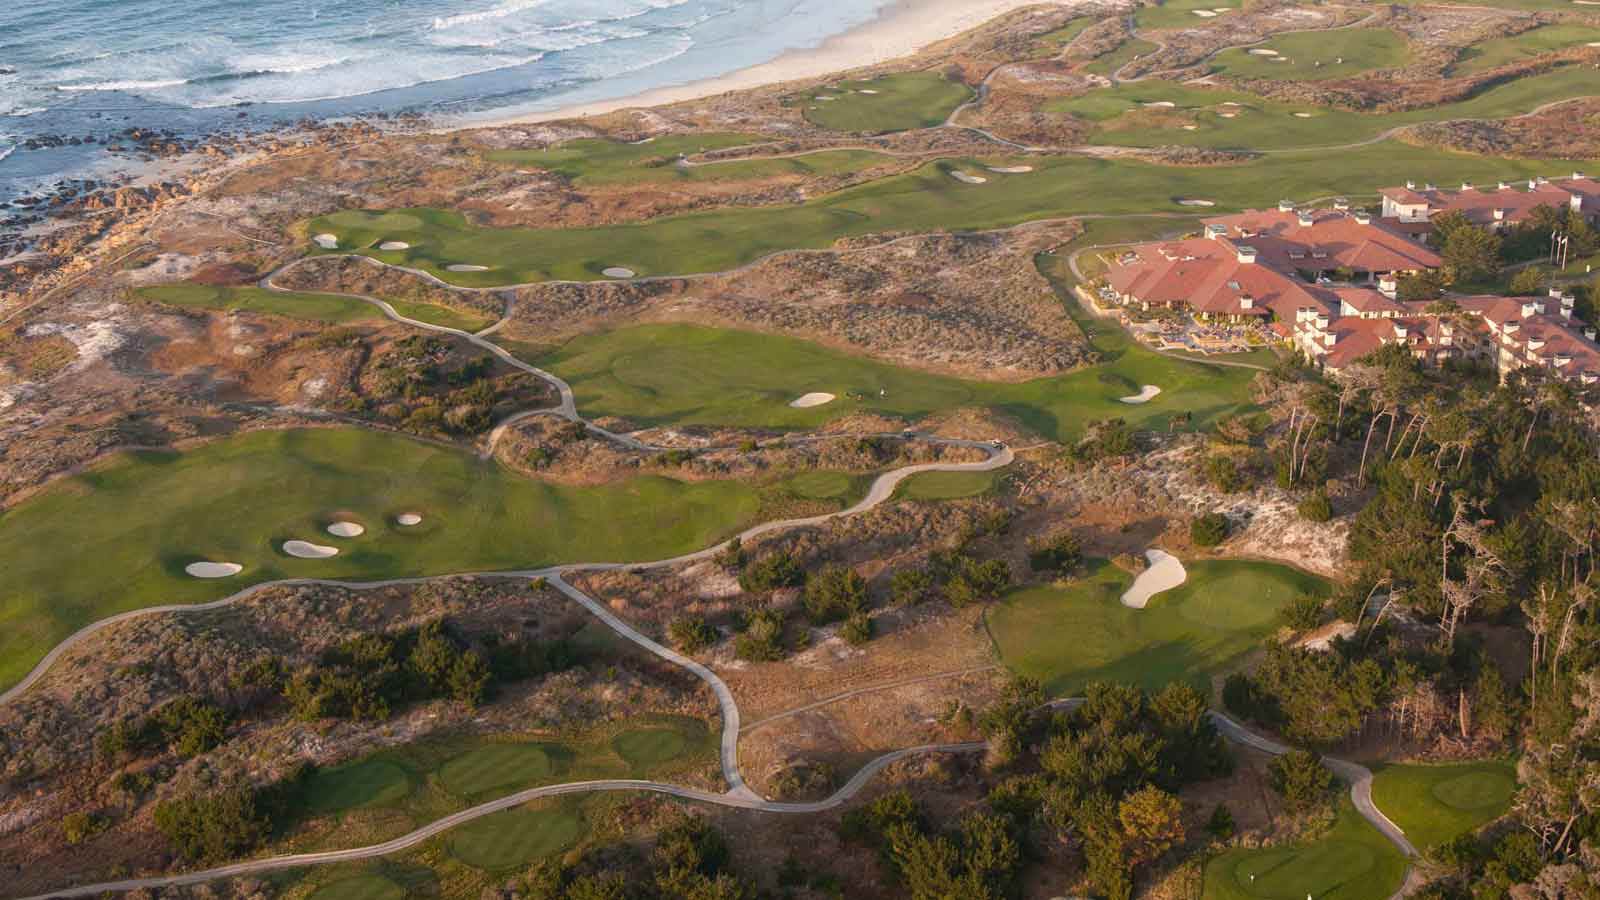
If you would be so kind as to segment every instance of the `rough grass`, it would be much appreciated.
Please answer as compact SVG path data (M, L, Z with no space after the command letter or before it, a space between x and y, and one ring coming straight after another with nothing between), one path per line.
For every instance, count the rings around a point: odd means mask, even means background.
M760 505L759 485L728 481L685 482L647 475L599 487L560 486L522 478L474 455L381 432L355 429L300 429L253 432L182 452L129 453L61 482L0 516L0 570L6 573L0 613L0 684L16 682L53 646L77 628L112 614L163 603L191 603L216 599L255 582L298 576L373 578L536 566L559 562L656 559L709 546L755 520ZM343 551L331 560L300 560L281 553L280 544L291 537L338 545ZM232 561L245 566L241 576L203 581L183 574L184 565L197 560ZM353 540L332 539L323 530L335 515L364 523L368 534ZM406 510L425 514L421 527L397 528L392 519Z
M1264 150L1338 146L1373 138L1394 127L1461 118L1495 119L1522 114L1549 102L1600 94L1592 70L1569 65L1551 72L1499 85L1460 102L1397 113L1359 113L1307 104L1280 103L1237 91L1192 87L1156 80L1114 86L1051 102L1046 108L1099 124L1089 139L1097 143L1146 147L1171 145ZM1316 156L1332 174L1344 169L1354 157L1362 157L1382 147L1394 152L1396 161L1416 150L1385 143ZM1416 160L1415 167L1398 169L1438 182L1463 180L1431 173L1445 171L1445 156L1437 164ZM1229 179L1222 173L1267 167L1307 155L1276 155L1261 163L1215 170L1215 186L1220 189ZM1331 193L1371 193L1395 180L1394 176L1347 186ZM1192 193L1185 196L1216 199L1221 207L1236 202L1224 189L1213 193ZM1173 110L1147 106L1156 102L1174 102ZM1564 167L1558 162L1540 166L1541 172ZM1182 124L1195 124L1195 130L1185 130Z
M1356 813L1347 795L1340 795L1337 818L1331 832L1320 840L1297 846L1227 851L1211 859L1204 868L1203 900L1294 900L1308 896L1321 900L1373 900L1389 896L1402 884L1407 861L1391 843Z
M1210 678L1250 651L1275 630L1278 610L1298 593L1327 593L1326 581L1281 565L1227 560L1185 562L1190 579L1181 587L1156 595L1142 611L1122 606L1120 599L1134 577L1105 560L1091 560L1082 576L1065 586L1043 585L1018 589L988 611L986 622L1002 662L1015 673L1041 679L1050 695L1067 695L1094 681L1119 681L1156 689L1178 679L1208 689Z
M1034 39L1033 57L1055 56L1072 43L1085 28L1097 20L1086 15L1069 21L1062 27L1040 35Z
M807 341L752 332L674 324L637 326L581 337L535 361L571 383L580 407L595 415L615 415L649 425L714 425L796 429L814 428L845 415L864 411L915 419L964 407L987 407L1013 416L1042 434L1064 441L1081 433L1088 420L1119 415L1140 426L1165 428L1173 413L1190 411L1201 426L1248 403L1249 370L1219 368L1170 358L1132 347L1108 354L1110 363L1018 384L994 384L923 373L844 354ZM1104 370L1141 384L1159 384L1164 392L1150 404L1134 406L1117 401L1128 392L1097 377ZM839 399L820 407L797 409L787 406L793 398L809 391L833 392Z
M1492 821L1507 811L1517 786L1515 767L1506 761L1484 761L1446 765L1401 764L1384 766L1375 773L1372 789L1374 803L1421 849L1431 848Z
M937 501L969 498L983 495L993 491L1000 477L1000 472L926 472L915 475L901 483L896 492L897 499L919 501Z
M1214 57L1211 64L1214 72L1240 78L1309 81L1349 77L1368 71L1397 68L1405 65L1409 58L1408 45L1402 36L1389 29L1365 28L1296 32L1280 34L1250 48L1229 49ZM1272 57L1249 53L1250 49L1275 50L1283 61L1274 62Z
M1159 49L1155 43L1138 38L1129 38L1113 50L1095 59L1084 68L1087 72L1108 77L1116 73L1120 68L1138 58Z
M579 842L588 831L588 825L574 803L559 802L542 808L519 808L476 819L455 830L448 841L451 852L458 860L475 867L494 871L509 870L554 854Z
M1141 7L1135 14L1136 27L1142 30L1193 28L1214 20L1214 18L1196 15L1194 11L1236 10L1242 6L1242 0L1164 0L1160 3ZM1215 18L1226 17L1230 12L1221 12Z
M337 324L386 318L378 308L359 299L334 295L296 292L283 293L255 287L224 287L194 284L174 284L136 289L135 294L140 298L170 305L230 312L243 311ZM469 331L476 331L492 323L493 319L441 305L384 298L402 315L435 325Z
M1514 36L1495 38L1465 48L1452 68L1456 74L1469 74L1516 62L1545 53L1581 46L1600 40L1600 28L1574 24L1552 24L1538 27Z
M811 176L843 174L862 170L890 158L871 151L844 150L822 152L787 158L737 160L689 165L677 164L680 156L763 142L761 137L737 134L697 134L660 137L647 143L624 143L599 139L580 139L546 150L502 150L484 154L489 161L542 168L563 176L579 187L657 183L754 180L790 175Z
M311 222L311 233L334 232L344 246L367 248L410 222L415 248L391 252L356 250L388 261L420 267L456 284L485 286L563 278L594 280L608 266L623 265L644 276L725 270L782 250L827 247L839 238L878 232L996 228L1036 218L1092 213L1107 215L1186 211L1176 201L1197 196L1217 201L1216 212L1274 205L1281 199L1369 193L1409 177L1425 177L1438 183L1507 180L1571 168L1572 162L1502 160L1384 142L1331 155L1323 152L1274 154L1234 166L1174 167L1136 161L1075 156L1027 158L1036 171L969 186L948 176L949 168L1003 165L1016 159L948 160L848 188L801 204L711 210L621 225L563 229L479 228L454 211L418 209L406 213L345 211ZM449 272L450 264L485 264L487 272Z
M814 124L835 131L863 133L884 133L940 125L958 107L975 95L971 89L936 72L912 72L892 74L862 81L847 81L794 98L790 101L802 105L805 118Z

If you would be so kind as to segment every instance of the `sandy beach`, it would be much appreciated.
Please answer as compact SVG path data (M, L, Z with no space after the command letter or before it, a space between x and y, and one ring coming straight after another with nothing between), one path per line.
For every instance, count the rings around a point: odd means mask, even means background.
M821 77L908 56L929 45L968 31L1012 10L1041 5L1074 5L1084 0L902 0L885 7L876 19L830 38L816 48L787 51L771 61L712 78L656 88L626 97L577 103L545 111L516 114L463 127L476 128L526 124L599 115L625 109L658 106L775 84Z

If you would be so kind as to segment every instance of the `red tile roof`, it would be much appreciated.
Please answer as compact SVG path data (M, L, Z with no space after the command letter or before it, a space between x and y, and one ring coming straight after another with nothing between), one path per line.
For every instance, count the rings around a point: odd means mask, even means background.
M1460 211L1474 224L1485 225L1500 221L1516 223L1526 220L1533 209L1542 205L1566 211L1576 197L1582 214L1592 217L1600 214L1600 180L1586 177L1574 177L1554 181L1541 179L1508 185L1504 187L1467 188L1456 190L1389 188L1382 191L1382 195L1404 205L1427 204L1429 216L1451 211ZM1502 211L1502 217L1495 216L1496 210Z
M1359 221L1354 214L1338 210L1320 210L1308 213L1278 210L1263 212L1249 211L1241 214L1208 219L1207 225L1224 225L1228 237L1247 242L1259 250L1261 261L1286 271L1302 270L1325 271L1341 268L1372 272L1409 271L1437 268L1443 264L1438 254L1378 220Z

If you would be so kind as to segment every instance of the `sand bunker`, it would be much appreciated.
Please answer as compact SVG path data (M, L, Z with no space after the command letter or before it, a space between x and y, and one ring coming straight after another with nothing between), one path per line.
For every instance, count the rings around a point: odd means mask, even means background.
M1211 18L1217 16L1216 12L1209 10L1192 10L1193 14L1199 17L1206 18Z
M810 408L826 404L836 399L835 394L823 392L811 392L803 395L790 402L789 406L793 408Z
M871 89L860 89L858 93L871 95L875 95L879 93L879 91Z
M1252 55L1265 56L1277 56L1278 52L1274 50L1265 48L1253 48L1248 50L1248 53Z
M357 523L348 521L338 521L327 526L326 531L333 536L345 538L355 538L365 533L365 527Z
M1202 199L1185 198L1178 200L1179 205L1191 207L1210 207L1215 205L1214 201Z
M986 167L988 171L1001 174L1025 174L1034 171L1033 166L1020 165L1022 166L994 167Z
M954 170L949 173L951 177L964 183L973 185L986 183L987 179L983 177L974 175L962 171Z
M410 244L405 242L397 241L386 241L379 245L379 249L385 251L401 251L410 249Z
M1129 404L1143 404L1148 402L1156 396L1161 393L1161 387L1153 385L1143 385L1139 394L1119 398L1121 402Z
M1154 108L1174 108L1177 104L1172 101L1151 101L1142 103L1142 106Z
M403 513L396 517L396 523L401 526L408 527L419 525L422 521L422 515L414 513Z
M1218 114L1220 117L1229 119L1236 118L1238 114L1235 112L1228 111L1230 112L1222 112Z
M1180 586L1186 581L1187 573L1181 562L1174 556L1158 549L1148 549L1145 554L1149 564L1148 568L1137 576L1127 592L1122 595L1121 601L1124 606L1135 609L1144 609L1151 598L1164 591Z
M185 568L185 572L192 577L207 579L230 577L241 572L243 567L239 564L222 562L201 561L188 564Z
M446 267L448 271L455 272L478 272L487 271L488 267L484 266L464 264L453 264Z
M1305 112L1296 112L1292 114L1298 118L1312 118L1312 114Z
M317 245L323 249L332 250L338 248L338 240L335 235L323 233L315 236L313 240Z
M603 269L602 274L607 277L612 278L630 278L635 277L636 271L623 267L615 266Z
M1188 131L1193 131L1198 129L1197 125L1190 124L1188 125L1183 125L1181 129Z
M322 559L334 556L339 553L338 548L314 544L300 540L288 540L282 546L283 551L292 556L305 559Z

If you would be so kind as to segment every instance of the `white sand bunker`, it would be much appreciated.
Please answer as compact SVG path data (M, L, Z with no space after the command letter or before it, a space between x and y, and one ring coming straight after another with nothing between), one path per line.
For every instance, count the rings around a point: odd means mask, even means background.
M1148 101L1141 104L1146 107L1157 108L1174 108L1177 104L1172 101Z
M348 521L338 521L327 526L326 531L333 536L345 538L355 538L365 533L365 527L357 523Z
M879 91L871 89L860 89L858 93L871 95L875 95L879 93Z
M420 514L412 513L402 513L396 517L396 523L401 526L405 527L409 527L417 525L421 523L423 518Z
M339 553L339 548L314 544L300 540L290 540L283 543L282 548L285 553L298 558L311 559L322 559L332 557Z
M338 240L335 235L325 233L314 236L313 240L317 245L323 249L332 250L338 248Z
M1143 385L1139 394L1119 398L1121 402L1129 404L1143 404L1148 402L1160 393L1162 389L1158 386L1152 385Z
M1210 207L1215 205L1215 202L1211 200L1190 198L1186 198L1178 200L1179 205L1190 207Z
M1230 111L1226 111L1218 114L1221 118L1231 119L1237 117L1238 113Z
M1248 53L1252 55L1265 56L1278 56L1278 51L1266 48L1253 48L1248 50Z
M1190 124L1188 125L1183 125L1181 129L1188 131L1193 131L1198 129L1197 125Z
M823 392L811 392L803 395L790 402L789 406L793 408L810 408L826 404L836 399L835 394Z
M955 179L964 183L973 185L986 183L987 179L983 177L957 170L952 170L949 174Z
M397 241L387 241L380 244L379 249L385 251L401 251L410 249L410 244L405 242Z
M636 272L626 267L614 266L602 270L603 275L610 278L630 278L635 277Z
M1211 18L1217 16L1216 12L1209 10L1192 10L1193 14L1199 17L1206 18Z
M1164 591L1180 586L1186 581L1187 573L1181 562L1174 556L1158 549L1148 549L1145 554L1149 564L1148 568L1137 576L1127 592L1122 595L1121 601L1124 606L1136 609L1144 609L1151 598Z
M818 101L832 102L838 98L831 96L826 96L820 95L813 98Z
M1589 42L1585 45L1588 47L1600 47L1600 41L1596 41L1592 42ZM1600 0L1597 0L1597 5L1600 5Z
M1017 166L995 167L986 167L988 171L1000 174L1025 174L1034 171L1032 166L1021 165Z
M1292 114L1298 118L1304 118L1308 119L1313 117L1311 113L1303 112L1296 112Z
M185 572L192 577L207 579L230 577L242 571L242 565L234 563L220 562L201 561L188 564L185 568Z
M484 266L465 264L453 264L446 267L448 271L455 272L478 272L487 271L488 267Z

